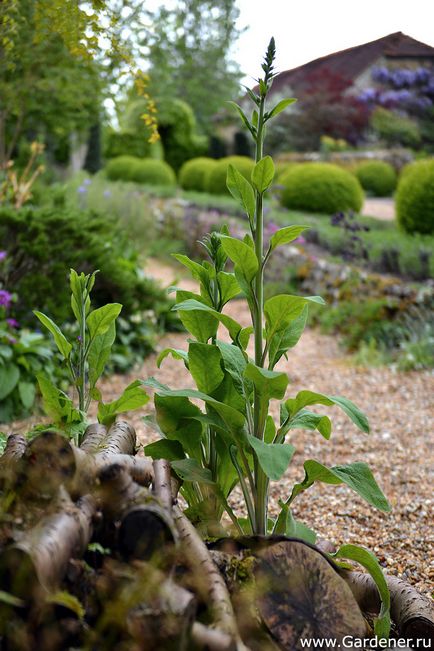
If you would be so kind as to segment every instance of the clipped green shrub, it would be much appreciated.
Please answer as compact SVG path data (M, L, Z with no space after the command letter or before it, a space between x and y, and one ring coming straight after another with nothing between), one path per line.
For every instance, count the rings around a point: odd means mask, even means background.
M182 166L179 172L179 185L185 190L189 190L201 192L205 191L205 180L207 176L217 163L215 159L204 157L198 157L185 162Z
M280 184L284 186L280 197L282 205L290 209L296 209L304 211L330 214L339 211L352 210L359 212L363 203L363 191L357 179L348 172L331 163L307 163L290 169L280 180Z
M136 164L139 159L137 157L130 155L121 155L109 160L105 167L105 173L108 179L114 181L118 180L127 181L133 181L134 171Z
M392 195L396 187L397 177L395 170L389 163L382 161L365 161L358 165L355 170L355 174L362 187L369 195L377 197L387 197Z
M255 163L254 163L253 159L243 156L230 156L218 160L216 164L207 174L205 180L205 188L207 192L218 195L229 194L226 185L227 170L230 163L247 179L250 180L251 174Z
M396 212L398 222L402 229L409 233L413 233L430 234L434 233L434 158L426 161L420 161L413 163L406 167L399 181L396 196Z
M174 185L176 182L176 177L171 167L165 161L150 159L142 159L131 156L120 156L110 160L107 164L105 169L107 177L111 180L117 180L130 181L150 185Z

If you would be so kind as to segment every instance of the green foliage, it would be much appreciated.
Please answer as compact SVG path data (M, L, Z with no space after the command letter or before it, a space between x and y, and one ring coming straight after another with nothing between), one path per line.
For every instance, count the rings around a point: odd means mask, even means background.
M434 234L434 159L425 161L419 161L408 166L404 170L398 185L396 196L396 210L398 223L406 232L411 233Z
M208 175L215 166L216 162L214 159L205 157L198 157L187 161L182 166L179 172L179 185L185 190L191 190L199 192L205 192L205 181Z
M397 176L393 167L389 164L383 161L366 161L356 167L355 173L361 185L368 195L379 197L384 197L391 196L396 188Z
M230 156L218 160L215 166L208 171L205 181L205 187L206 191L212 194L221 195L228 193L226 182L227 172L230 164L246 179L249 180L254 166L254 161L248 157L240 156Z
M139 158L148 158L162 159L164 156L163 148L160 140L154 143L149 143L150 130L147 132L143 123L141 133L131 129L124 129L119 131L109 130L105 135L105 141L104 152L105 158L110 159L122 156L133 156Z
M178 3L168 7L161 5L149 15L153 30L145 36L145 45L150 66L150 91L153 96L170 101L176 98L185 99L190 105L198 121L201 132L208 133L213 117L228 97L238 95L240 74L238 66L228 57L240 32L237 27L238 11L235 0L224 0L217 3L210 0L189 0L189 3ZM204 150L191 155L184 159L206 154ZM181 166L168 159L175 169ZM160 125L160 109L158 117Z
M271 531L314 539L314 533L294 520L291 511L293 501L317 481L335 485L344 484L376 508L387 512L390 508L366 463L355 463L330 468L315 460L304 461L305 479L294 486L277 519L268 519L269 485L283 476L294 452L294 446L284 441L290 430L301 428L319 432L326 440L330 438L332 428L330 419L321 409L319 413L309 410L312 405L340 408L360 431L369 433L368 421L358 407L346 398L305 391L284 400L288 384L287 374L274 369L280 358L287 355L299 339L306 321L308 306L325 304L319 296L276 295L264 301L263 271L275 249L294 240L305 230L305 226L287 226L273 233L268 250L263 249L263 198L273 181L275 169L272 159L263 155L263 139L265 123L295 100L284 100L268 113L265 109L265 101L273 78L274 42L272 38L263 63L264 78L259 81L259 94L249 93L255 107L251 122L241 108L237 108L243 123L252 135L256 149L256 162L245 176L225 160L228 190L244 210L249 220L250 232L243 240L232 237L226 227L207 236L202 242L209 258L199 263L183 255L175 256L190 272L199 285L198 293L176 289L176 309L190 334L188 351L169 349L159 355L159 364L169 355L187 367L197 389L173 390L152 378L144 383L155 390L155 420L164 441L145 447L146 453L156 457L169 456L173 470L183 483L181 491L189 505L189 513L204 527L219 526L223 510L227 512L238 532L243 534L243 528L228 503L228 498L235 485L240 484L248 515L247 531L264 535ZM252 326L244 327L223 311L225 304L240 293L246 298L250 310ZM281 400L279 421L268 412L273 400ZM230 343L220 340L218 328L221 324L228 331ZM247 352L251 335L254 339L254 359ZM233 271L225 270L229 261L233 264Z
M348 172L335 165L327 163L308 163L290 169L279 181L283 186L280 200L282 205L290 209L330 214L339 211L344 211L349 209L359 212L363 203L363 191L357 179Z
M78 407L74 406L72 399L56 386L44 372L40 372L37 376L45 411L53 420L55 425L60 428L79 445L86 426L86 416L93 400L98 402L98 421L108 427L114 422L116 415L140 407L148 401L148 397L142 390L138 381L134 382L127 387L119 398L109 403L103 403L101 394L97 386L99 380L111 355L111 351L116 335L116 321L123 306L118 303L107 304L95 309L91 308L90 294L94 286L96 273L79 275L71 268L70 277L71 299L70 303L77 325L78 335L71 343L55 322L46 315L38 311L33 313L51 334L68 370L71 382L78 395Z
M110 159L107 164L105 170L107 177L111 180L120 180L146 184L147 185L174 185L176 180L175 175L171 167L165 161L149 159L142 159L132 156L125 155Z
M384 140L389 145L394 146L398 145L416 148L421 144L421 136L417 123L410 118L398 115L393 111L379 107L374 112L371 119L371 124L374 130L378 135L380 139Z

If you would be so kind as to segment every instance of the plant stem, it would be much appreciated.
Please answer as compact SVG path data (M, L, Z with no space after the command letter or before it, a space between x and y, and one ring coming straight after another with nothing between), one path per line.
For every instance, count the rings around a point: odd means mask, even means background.
M255 296L254 339L255 349L255 364L260 367L264 366L263 343L263 225L263 198L262 193L256 191L255 230L255 251L258 262L258 271L255 278L255 286L254 290ZM266 497L267 483L265 475L255 458L254 470L255 478L255 533L265 535L267 531L267 501ZM256 140L256 163L263 158L263 140L265 96L261 96L259 107L258 124ZM265 420L261 413L259 395L255 389L254 404L254 435L263 441L264 424Z

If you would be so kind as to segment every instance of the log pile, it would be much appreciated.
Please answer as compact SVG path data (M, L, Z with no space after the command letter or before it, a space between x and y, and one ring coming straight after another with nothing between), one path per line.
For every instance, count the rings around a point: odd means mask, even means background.
M0 651L63 651L67 649L108 651L189 650L230 651L300 649L302 638L336 638L339 642L347 635L360 638L372 636L369 614L378 613L380 606L377 589L368 575L340 569L323 550L296 539L282 537L225 539L206 545L176 502L177 484L171 477L169 462L153 461L136 454L136 432L122 420L107 430L100 425L90 425L79 449L58 432L47 430L29 442L21 435L10 435L0 465ZM389 577L396 636L430 639L434 630L433 606L405 583Z

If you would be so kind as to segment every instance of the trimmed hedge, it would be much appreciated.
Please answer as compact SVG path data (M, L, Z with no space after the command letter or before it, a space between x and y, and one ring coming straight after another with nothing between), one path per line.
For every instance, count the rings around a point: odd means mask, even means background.
M355 174L363 189L370 195L376 197L388 197L392 195L396 187L397 181L397 176L395 170L389 163L382 161L366 161L357 166L355 170Z
M399 182L396 197L396 212L398 222L402 229L409 233L413 233L430 234L434 233L434 159L424 161L420 161L412 164L404 168L404 172Z
M226 184L227 171L229 164L232 164L246 179L250 181L252 171L255 164L254 160L248 157L242 156L229 156L221 159L217 161L215 166L207 173L205 180L205 190L211 194L221 195L225 194L229 194Z
M282 205L287 208L310 212L331 214L338 211L352 210L359 212L363 204L363 191L357 179L351 174L335 165L327 163L307 163L291 169L280 179L280 183L283 187L280 200Z
M112 159L106 164L105 171L108 179L113 180L129 181L149 185L175 185L176 179L173 169L164 161L151 159L142 159L132 156L124 155Z
M185 190L189 190L201 192L205 192L205 180L207 176L216 165L217 161L214 159L206 157L198 157L185 162L182 166L179 173L179 185Z

